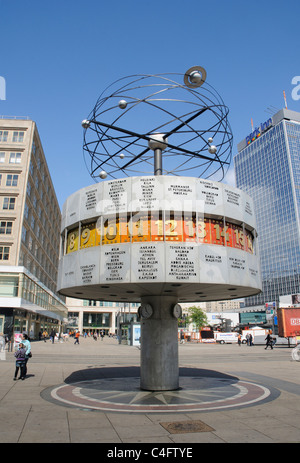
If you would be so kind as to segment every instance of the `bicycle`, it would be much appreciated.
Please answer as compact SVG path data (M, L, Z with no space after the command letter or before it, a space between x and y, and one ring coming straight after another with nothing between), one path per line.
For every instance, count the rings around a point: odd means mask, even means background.
M291 353L292 357L292 359L296 361L300 361L300 344L298 344L292 351Z

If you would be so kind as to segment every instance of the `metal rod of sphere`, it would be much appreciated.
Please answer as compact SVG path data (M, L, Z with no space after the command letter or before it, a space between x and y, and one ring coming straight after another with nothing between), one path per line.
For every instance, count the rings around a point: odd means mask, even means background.
M162 150L158 148L154 150L154 175L162 175Z

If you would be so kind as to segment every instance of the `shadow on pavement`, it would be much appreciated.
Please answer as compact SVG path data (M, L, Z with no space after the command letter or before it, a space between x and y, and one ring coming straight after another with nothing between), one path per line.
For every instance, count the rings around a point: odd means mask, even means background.
M95 367L91 366L84 369L75 371L65 379L65 383L70 384L85 381L113 378L121 378L140 377L140 367L133 366L131 367ZM234 383L238 382L239 378L213 370L184 367L179 367L179 377L210 378L214 378Z

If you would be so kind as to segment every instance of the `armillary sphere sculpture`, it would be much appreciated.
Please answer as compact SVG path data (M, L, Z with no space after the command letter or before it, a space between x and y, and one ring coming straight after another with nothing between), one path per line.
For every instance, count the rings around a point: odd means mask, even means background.
M90 115L82 123L84 130L84 154L88 169L96 183L71 195L63 206L61 255L59 267L58 288L62 295L86 299L124 302L141 302L139 312L141 323L141 390L173 390L179 388L178 347L178 320L182 313L180 303L232 299L257 294L261 286L256 247L256 228L252 199L240 190L219 182L224 178L231 161L233 137L228 119L228 109L219 95L206 81L206 71L200 66L193 66L184 74L135 75L120 79L111 85L102 93Z
M117 80L102 93L87 120L81 122L85 129L83 150L88 156L87 163L91 176L97 181L106 177L119 178L120 174L125 176L153 174L153 162L155 175L191 175L214 180L223 180L231 161L233 135L227 117L229 112L221 97L206 81L206 71L200 66L194 66L184 74L134 75Z

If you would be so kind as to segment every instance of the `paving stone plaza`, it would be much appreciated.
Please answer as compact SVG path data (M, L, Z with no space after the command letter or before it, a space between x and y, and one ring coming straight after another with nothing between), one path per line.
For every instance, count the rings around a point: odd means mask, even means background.
M272 350L265 350L263 346L204 344L191 343L179 344L179 361L180 389L175 391L152 392L140 390L140 350L136 347L118 344L117 339L105 337L103 341L80 337L80 345L75 345L72 338L62 343L53 343L40 341L32 343L33 358L29 360L26 381L13 381L15 359L12 352L6 351L0 362L0 443L61 443L154 444L221 443L289 443L300 442L300 362L293 361L291 355L292 348L277 346Z

